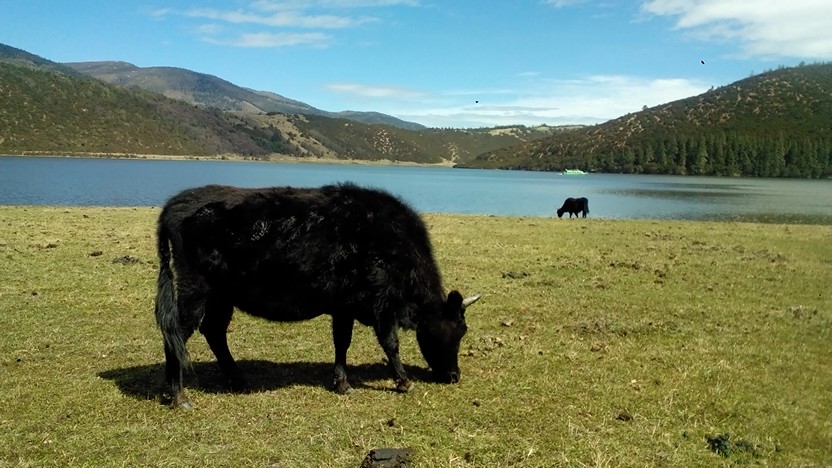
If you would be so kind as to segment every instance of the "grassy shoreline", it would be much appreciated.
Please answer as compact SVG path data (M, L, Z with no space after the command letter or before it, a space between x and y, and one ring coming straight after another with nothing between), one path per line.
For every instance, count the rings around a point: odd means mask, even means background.
M200 155L170 155L148 154L118 153L60 153L27 151L21 154L0 154L1 156L19 157L68 158L132 159L139 160L213 161L269 163L329 164L370 165L387 166L391 165L404 166L453 167L454 162L446 160L440 163L422 163L384 159L376 160L330 158L322 157L298 157L276 153L262 157L244 156L237 154Z
M203 338L196 336L188 344L196 365L186 380L196 409L188 414L172 411L158 402L164 356L152 313L157 262L154 251L155 208L18 207L0 206L0 444L0 465L190 465L357 466L370 448L411 446L416 466L691 466L750 463L784 466L832 464L832 365L832 313L827 285L832 284L832 226L654 221L577 220L425 214L447 287L485 296L468 315L469 329L461 348L462 382L451 387L418 380L411 394L397 395L381 363L382 353L367 327L357 327L348 359L357 392L344 398L327 390L333 352L327 318L297 324L269 324L237 312L229 336L230 346L256 390L243 396L225 391ZM418 379L424 366L412 333L401 332L403 361Z

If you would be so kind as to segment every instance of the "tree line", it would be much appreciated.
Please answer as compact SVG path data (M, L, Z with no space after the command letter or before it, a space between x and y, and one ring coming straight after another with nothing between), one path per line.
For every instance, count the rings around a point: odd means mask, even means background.
M721 133L684 137L671 137L631 144L614 151L599 151L585 160L585 169L599 172L692 175L814 178L832 178L832 136L817 137L803 136L794 136L784 133L773 135L745 135L734 132L719 132Z

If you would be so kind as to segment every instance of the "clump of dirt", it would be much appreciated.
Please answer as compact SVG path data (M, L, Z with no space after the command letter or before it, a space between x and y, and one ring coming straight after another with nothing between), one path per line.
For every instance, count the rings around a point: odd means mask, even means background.
M633 270L638 271L644 269L644 265L638 261L627 261L621 260L623 261L614 261L610 262L609 267L614 268L620 268Z
M507 279L521 279L526 277L530 274L526 272L510 271L505 271L503 272L502 273L502 278Z
M483 356L499 348L506 346L505 342L502 337L496 336L486 335L481 337L479 345L473 344L469 346L468 350L463 353L464 356Z
M359 467L363 468L406 468L411 462L411 455L409 449L380 448L369 451Z
M774 254L770 254L769 259L770 263L774 263L778 264L787 263L788 261L788 257L780 253L776 253Z
M810 319L818 314L817 309L801 305L791 306L788 309L788 313L796 319L798 320L805 319Z
M112 263L116 263L124 265L135 264L141 264L142 260L136 257L129 255L124 255L113 259Z
M739 439L733 442L730 439L730 434L726 433L719 435L707 436L706 439L709 446L710 450L724 457L728 457L735 454L748 454L754 457L758 457L757 447L755 444L743 439Z

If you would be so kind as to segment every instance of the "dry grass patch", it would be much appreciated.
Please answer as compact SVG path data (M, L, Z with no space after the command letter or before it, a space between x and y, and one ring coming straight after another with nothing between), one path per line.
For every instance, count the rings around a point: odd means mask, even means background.
M0 465L157 465L358 466L370 448L410 446L416 466L699 466L748 462L784 466L832 463L832 382L829 286L832 282L832 226L588 220L426 215L446 286L485 296L468 314L469 330L461 349L462 382L445 386L419 380L426 375L413 334L402 332L403 360L418 382L411 394L395 394L371 330L357 326L349 356L351 380L358 391L344 398L327 390L333 354L328 320L324 317L300 324L271 324L237 313L229 337L231 348L255 390L245 395L226 392L205 341L199 335L188 343L196 365L185 380L196 409L186 414L159 404L164 356L152 313L157 263L154 250L156 209L0 207Z

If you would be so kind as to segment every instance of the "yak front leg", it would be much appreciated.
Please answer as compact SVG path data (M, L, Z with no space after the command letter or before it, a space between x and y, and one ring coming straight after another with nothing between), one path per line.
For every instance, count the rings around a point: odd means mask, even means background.
M396 384L396 391L404 393L409 391L413 388L413 384L409 379L404 369L399 353L399 343L397 331L397 327L393 322L380 321L375 327L375 331L379 342L387 357L390 368Z
M351 316L336 315L334 314L332 320L332 330L335 353L335 361L333 387L335 392L341 394L347 394L352 392L352 388L349 383L346 373L346 359L348 349L351 343L354 321Z

